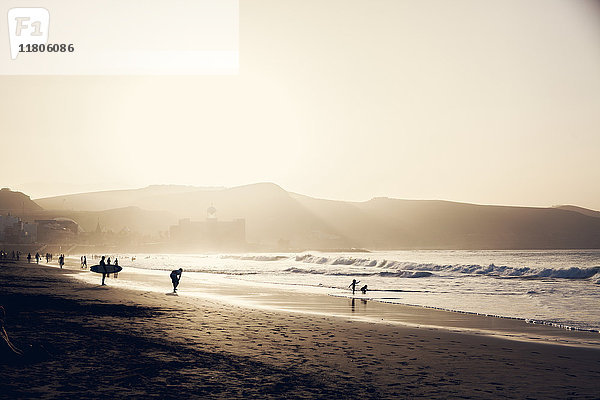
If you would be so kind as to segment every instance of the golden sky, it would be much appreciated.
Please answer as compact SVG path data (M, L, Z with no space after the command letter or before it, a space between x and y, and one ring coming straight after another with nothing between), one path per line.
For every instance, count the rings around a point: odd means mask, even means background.
M275 182L288 190L319 197L349 200L366 200L375 196L421 199L441 199L491 204L546 206L571 203L600 210L600 2L589 0L461 0L457 1L433 0L317 0L240 0L239 13L239 75L160 76L0 76L0 129L3 145L0 174L1 185L24 191L34 197L91 190L126 188L165 183L211 186L231 186L263 181Z

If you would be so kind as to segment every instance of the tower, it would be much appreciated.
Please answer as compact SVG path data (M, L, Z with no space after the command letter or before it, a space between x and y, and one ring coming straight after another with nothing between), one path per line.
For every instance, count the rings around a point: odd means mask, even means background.
M212 204L211 206L207 208L207 220L216 220L217 218L217 214L216 216L217 211L215 207Z

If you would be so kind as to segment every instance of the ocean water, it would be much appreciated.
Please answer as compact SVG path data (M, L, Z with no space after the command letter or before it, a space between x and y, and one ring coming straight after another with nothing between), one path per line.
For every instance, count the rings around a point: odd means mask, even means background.
M358 287L369 285L366 296L357 291L357 296L377 301L430 307L454 311L523 319L533 323L548 324L570 329L600 331L600 250L552 250L548 251L406 251L347 253L321 253L317 252L260 254L136 255L120 255L121 265L153 270L170 270L181 267L188 273L193 272L216 274L223 278L273 284L293 285L294 290L313 291L315 287L328 289L332 295L352 296L348 286L353 278L360 281Z

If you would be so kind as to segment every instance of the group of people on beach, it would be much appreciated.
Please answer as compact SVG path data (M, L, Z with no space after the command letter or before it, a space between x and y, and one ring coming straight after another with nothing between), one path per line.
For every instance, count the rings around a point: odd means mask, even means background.
M0 250L0 260L4 260L11 259L17 261L19 261L21 252L19 251L14 251L13 249L12 253L9 253L3 250Z
M28 263L31 263L32 259L35 258L36 264L40 264L39 263L42 258L42 257L39 252L36 252L35 256L33 258L31 254L32 253L28 253L27 258ZM46 260L46 264L53 260L53 254L51 253L46 253L44 256ZM59 264L61 268L64 266L64 260L65 256L66 255L63 254L59 255ZM16 259L18 261L20 257L18 256L20 256L19 252L17 252Z
M356 288L359 282L361 281L357 281L356 279L353 279L353 280L349 286L347 287L351 288L353 296L355 294ZM368 287L366 284L359 289L362 293L362 294L366 294Z
M46 264L53 260L53 253L46 253L42 256L38 251L32 256L31 252L29 252L26 258L28 263L31 263L34 258L38 265L42 258L46 258ZM10 253L1 249L0 254L0 260L7 260L20 261L21 256L21 252L17 250L12 250ZM59 265L64 266L64 254L59 255Z
M39 252L36 252L35 257L36 263L39 264L39 260L41 259ZM28 253L27 258L28 263L31 263L32 258L31 253Z

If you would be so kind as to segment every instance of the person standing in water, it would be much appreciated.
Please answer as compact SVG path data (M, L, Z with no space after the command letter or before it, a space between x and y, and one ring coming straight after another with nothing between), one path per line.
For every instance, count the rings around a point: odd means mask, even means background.
M173 270L170 275L171 281L172 279L173 289L173 293L176 293L176 290L182 275L183 269L181 268L177 270Z
M352 290L352 294L354 295L355 293L356 287L359 282L360 284L360 281L358 281L355 279L354 278L352 282L349 286L349 288L353 289Z

